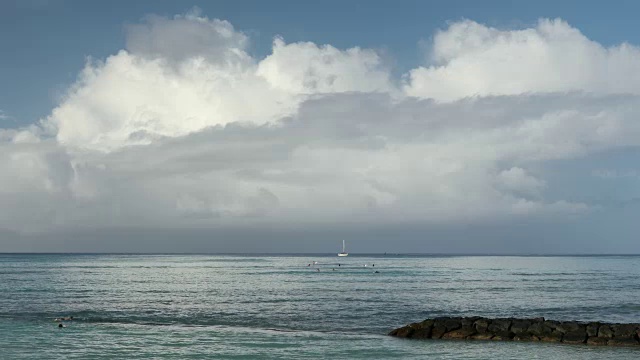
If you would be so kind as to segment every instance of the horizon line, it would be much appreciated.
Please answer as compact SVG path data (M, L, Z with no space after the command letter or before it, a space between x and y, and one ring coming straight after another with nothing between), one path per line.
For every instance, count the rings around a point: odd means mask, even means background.
M236 256L309 256L313 255L318 256L336 256L334 252L231 252L4 252L0 251L0 255L192 255L227 256L231 255ZM349 256L361 257L370 256L430 256L435 257L439 256L446 257L480 256L527 257L602 257L606 256L621 257L629 257L640 256L640 253L627 254L611 253L416 253L411 252L401 253L377 252L373 253L350 253Z

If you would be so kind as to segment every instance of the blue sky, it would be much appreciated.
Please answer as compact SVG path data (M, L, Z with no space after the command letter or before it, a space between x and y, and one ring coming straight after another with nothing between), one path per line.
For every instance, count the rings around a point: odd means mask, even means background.
M399 252L578 253L640 253L635 216L640 208L640 139L640 38L636 19L640 4L633 1L597 2L431 1L193 1L4 1L0 1L0 218L0 251L234 251L324 251L324 239L347 237L357 250L385 252L392 237ZM184 235L184 244L172 241Z
M546 1L524 2L502 1L434 1L406 0L398 2L344 1L329 0L320 2L300 1L253 1L239 0L197 1L187 2L167 0L149 1L111 1L107 2L59 0L5 0L0 3L0 48L5 49L0 60L0 108L13 118L12 123L25 124L34 122L48 114L84 65L87 56L102 59L124 47L124 25L137 22L148 13L170 16L184 12L197 5L207 16L228 20L237 28L251 35L252 41L250 51L260 58L270 52L273 37L281 34L288 42L311 41L321 44L327 43L342 48L357 46L381 49L388 49L397 74L424 62L426 46L421 44L449 22L465 18L489 25L505 28L534 24L539 18L561 18L578 28L588 37L605 45L619 44L623 42L640 43L636 15L640 10L640 4L635 1L615 1L610 3L575 1Z

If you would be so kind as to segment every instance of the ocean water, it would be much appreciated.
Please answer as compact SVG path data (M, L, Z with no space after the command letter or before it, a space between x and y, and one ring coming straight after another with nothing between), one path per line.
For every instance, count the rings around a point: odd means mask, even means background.
M640 322L640 256L592 257L354 256L339 258L332 255L267 256L237 255L35 255L0 254L0 359L433 359L640 359L640 348L612 348L530 343L463 341L422 341L398 339L385 336L393 328L434 316L538 317L561 320L595 320L615 322ZM60 330L52 319L68 315L76 319Z

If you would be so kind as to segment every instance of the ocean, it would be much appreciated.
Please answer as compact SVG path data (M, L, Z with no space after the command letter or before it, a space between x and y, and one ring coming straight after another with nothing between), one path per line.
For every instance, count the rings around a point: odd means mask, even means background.
M618 348L532 343L468 341L419 341L393 338L385 335L396 327L435 316L544 317L549 319L620 322L640 322L640 256L547 257L471 256L355 256L339 258L334 255L199 255L0 254L0 359L433 359L640 359L640 348ZM74 315L65 328L58 328L54 318Z

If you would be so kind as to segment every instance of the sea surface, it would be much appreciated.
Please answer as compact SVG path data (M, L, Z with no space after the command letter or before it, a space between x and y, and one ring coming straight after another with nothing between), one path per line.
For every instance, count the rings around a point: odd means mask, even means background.
M564 257L416 256L351 256L344 258L328 255L100 255L0 254L0 359L628 359L640 359L640 349L577 346L552 344L467 341L421 341L398 339L385 336L393 328L434 316L543 317L547 319L622 322L640 322L640 256ZM54 317L75 316L66 328L58 328Z

